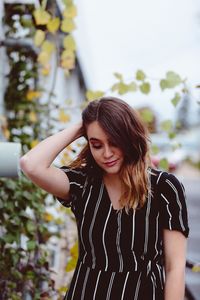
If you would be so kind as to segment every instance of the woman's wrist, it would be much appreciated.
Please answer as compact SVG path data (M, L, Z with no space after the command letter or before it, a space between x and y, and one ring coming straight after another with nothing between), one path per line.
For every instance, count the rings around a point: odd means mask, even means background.
M74 129L74 137L73 141L74 141L82 136L83 136L83 128L82 121L81 121L77 123L73 125L72 125ZM65 130L68 131L68 129Z

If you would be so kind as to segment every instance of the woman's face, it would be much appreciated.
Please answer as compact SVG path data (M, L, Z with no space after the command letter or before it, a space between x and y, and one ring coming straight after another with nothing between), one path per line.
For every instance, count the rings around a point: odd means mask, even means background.
M91 152L96 163L108 174L117 174L120 170L124 160L124 156L122 150L115 144L111 141L109 139L104 130L102 129L97 121L93 122L87 126L87 135Z

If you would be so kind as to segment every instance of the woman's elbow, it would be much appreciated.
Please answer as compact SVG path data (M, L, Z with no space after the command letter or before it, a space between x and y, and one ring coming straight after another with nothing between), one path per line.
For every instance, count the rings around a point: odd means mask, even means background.
M25 174L30 175L33 173L34 173L34 167L31 162L27 155L26 154L20 158L19 162L20 168Z

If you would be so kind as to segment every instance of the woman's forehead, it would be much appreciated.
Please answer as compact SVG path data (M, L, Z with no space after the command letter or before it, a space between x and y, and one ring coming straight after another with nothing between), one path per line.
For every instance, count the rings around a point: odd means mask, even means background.
M93 140L93 141L97 140L106 141L110 138L109 137L107 133L105 131L100 125L98 121L95 121L93 122L88 125L87 126L87 135L89 140Z

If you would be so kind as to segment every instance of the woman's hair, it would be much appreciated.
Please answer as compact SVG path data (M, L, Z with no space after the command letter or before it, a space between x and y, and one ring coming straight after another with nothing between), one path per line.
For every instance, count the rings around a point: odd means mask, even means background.
M103 97L89 103L87 107L82 111L83 128L86 139L87 139L87 126L94 121L98 121L99 124L113 143L122 150L124 157L124 161L119 174L122 184L122 194L119 201L122 207L125 207L127 212L130 208L139 208L143 206L146 200L149 185L148 178L147 169L150 163L149 154L149 146L148 148L149 141L146 127L141 120L138 113L125 102L120 99L113 97ZM102 171L93 158L88 143L87 144L78 156L78 158L69 166L74 167L80 167L84 165L89 169L93 171L93 175Z

